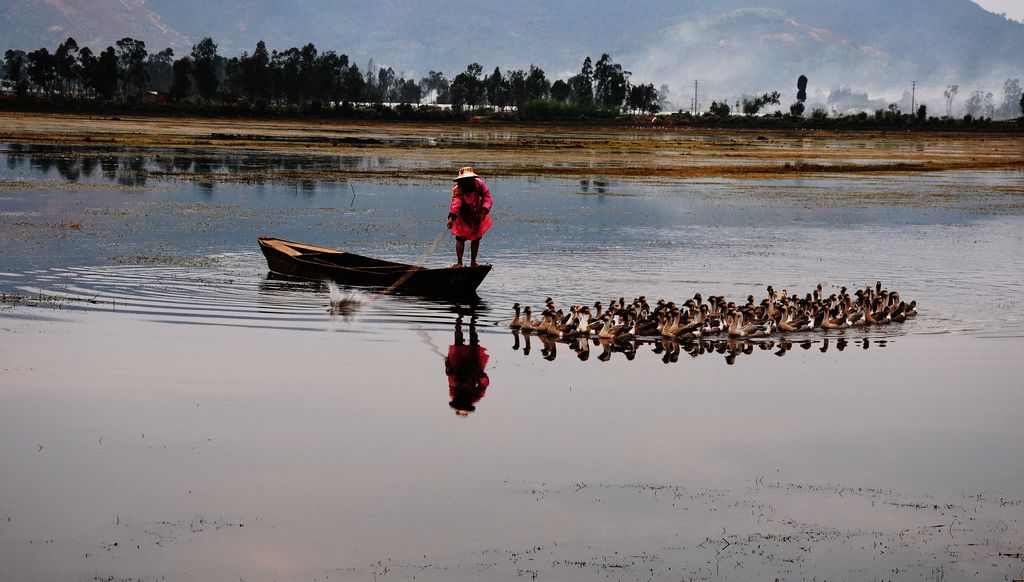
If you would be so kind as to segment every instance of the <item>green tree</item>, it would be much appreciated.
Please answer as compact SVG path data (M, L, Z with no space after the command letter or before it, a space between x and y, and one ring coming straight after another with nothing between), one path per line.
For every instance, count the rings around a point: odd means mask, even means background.
M526 73L522 70L507 71L504 84L507 88L509 104L517 108L524 104L527 100L526 77Z
M58 47L54 54L56 75L62 94L71 91L73 85L80 80L81 75L79 69L78 58L79 48L77 43L71 36L62 43Z
M299 50L298 57L299 102L304 104L309 102L318 92L317 82L318 78L317 68L319 56L318 51L313 43L308 43Z
M588 105L592 104L594 100L593 83L593 74L594 70L590 56L585 58L580 73L570 78L567 83L570 91L568 99L577 104L584 105Z
M339 54L332 50L328 50L320 55L315 64L316 69L315 82L317 98L325 102L336 102L343 101L342 90L342 82L345 71L349 64L349 57L344 54Z
M798 77L797 88L797 100L790 107L790 113L795 117L801 117L805 110L805 102L807 98L806 87L807 89L808 80L805 75L801 75Z
M636 85L630 87L625 104L628 111L635 113L641 112L642 94L642 85Z
M366 83L357 65L354 63L345 68L342 74L341 85L339 93L343 101L352 102L361 102L364 98L366 87Z
M182 100L190 98L193 93L193 63L189 57L183 57L173 62L172 68L172 82L170 88L170 93L173 100Z
M117 91L119 76L119 70L118 57L114 47L108 46L99 56L96 61L94 70L92 74L92 80L94 89L105 99L112 99Z
M436 103L446 103L450 102L450 97L449 93L450 83L443 73L431 70L426 77L422 78L419 84L424 94L428 95L433 92L434 96L433 98Z
M729 118L731 111L731 109L727 101L713 101L708 112L716 117L725 118Z
M496 66L491 75L487 76L484 80L485 90L488 103L493 107L504 108L508 103L508 93L504 78L499 67Z
M626 99L629 88L628 78L630 73L622 69L621 65L614 63L606 52L601 57L594 67L593 71L594 87L594 98L598 103L607 108L614 109L620 108Z
M378 69L377 80L377 87L379 99L389 102L393 102L397 96L395 91L397 80L397 76L392 67L382 67Z
M45 90L48 94L52 92L56 76L55 60L53 56L45 47L32 52L27 55L28 66L27 70L29 79L36 85Z
M25 52L20 50L8 49L5 53L4 58L5 78L16 84L20 82L26 74L26 69L27 61Z
M750 116L758 114L762 109L768 105L778 105L780 102L780 94L777 90L769 93L765 93L760 96L743 99L743 113Z
M336 101L340 99L342 75L349 62L347 55L340 55L331 49L320 54L313 43L308 43L300 49L290 49L284 53L286 82L289 86L286 90L291 102L306 104L314 102L323 102ZM373 79L374 85L381 88L381 92L374 96L379 99L389 98L393 91L396 77L392 69L381 68L376 73L377 77Z
M89 47L82 47L79 52L77 69L79 73L82 83L87 90L95 91L95 86L94 79L96 71L98 67L98 60L92 51Z
M5 77L14 83L19 98L23 97L27 94L28 84L26 80L27 74L27 56L24 51L18 50L10 49L5 52L4 59Z
M550 93L551 98L559 102L564 102L568 100L571 94L571 90L567 82L559 79L554 82L551 86Z
M243 94L253 99L266 99L270 97L272 89L272 73L270 69L270 56L263 40L259 40L252 56L246 60L242 68L242 85Z
M472 63L467 66L466 71L457 75L451 84L450 88L452 99L452 104L459 106L467 105L475 107L481 102L484 96L484 84L480 77L482 73L482 68L480 64L476 63Z
M626 102L629 109L643 113L657 113L660 109L658 98L658 93L652 84L641 84L630 88L628 97Z
M298 48L293 47L280 52L274 51L271 57L271 66L274 72L275 85L277 89L277 97L283 98L286 103L295 104L300 102L303 91L301 84L301 53ZM359 97L362 98L362 92Z
M158 52L149 55L146 62L146 70L149 81L149 87L153 90L167 93L173 80L173 70L174 54L173 49L168 47Z
M375 72L377 69L372 58L371 57L366 66L366 71L364 74L365 83L363 93L363 99L367 101L379 101L380 99L377 84L377 73Z
M535 65L531 65L525 80L525 100L529 101L543 99L547 98L550 93L551 86L545 77L544 71Z
M925 104L921 104L917 109L916 116L919 121L925 121L927 118L927 107Z
M192 76L195 80L195 84L201 98L208 100L213 98L218 88L218 81L216 68L217 52L217 46L210 37L206 37L192 47L191 56Z
M401 81L398 91L398 101L401 103L419 103L422 97L422 91L420 85L415 81L411 79Z
M25 72L25 51L9 48L3 54L3 60L4 78L15 83L21 80Z
M613 63L608 53L603 53L593 67L593 88L595 100L599 103L603 103L609 91L609 85L611 81Z
M140 93L148 82L148 73L146 69L146 62L147 52L143 41L126 37L116 42L118 56L119 74L126 92Z
M247 62L251 58L246 50L242 55L228 59L225 66L225 71L223 80L221 84L221 91L223 95L231 99L249 98L242 85L243 79L243 70Z

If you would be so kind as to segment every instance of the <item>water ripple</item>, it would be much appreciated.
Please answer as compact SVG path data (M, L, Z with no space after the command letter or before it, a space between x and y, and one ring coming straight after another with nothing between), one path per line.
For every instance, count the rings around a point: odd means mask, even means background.
M134 315L165 323L321 330L340 321L355 324L341 328L348 331L365 331L376 326L408 326L414 324L429 326L448 324L460 310L460 306L414 297L391 297L364 290L354 292L359 317L347 317L342 314L332 313L330 291L326 283L269 279L264 270L231 271L175 266L118 266L59 268L21 273L0 273L0 286L10 296L19 299L6 302L71 310L100 311Z

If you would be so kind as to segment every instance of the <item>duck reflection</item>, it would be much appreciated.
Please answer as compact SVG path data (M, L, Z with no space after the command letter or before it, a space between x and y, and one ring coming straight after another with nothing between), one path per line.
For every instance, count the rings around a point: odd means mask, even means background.
M485 348L480 345L476 329L476 315L471 316L469 323L469 341L467 345L463 329L463 317L460 313L456 318L453 343L449 348L445 361L445 372L448 378L450 401L449 406L460 416L465 416L476 410L475 406L483 397L489 385L489 379L485 371L489 357Z
M638 352L647 348L665 364L677 363L684 354L691 359L703 356L713 355L724 357L727 364L734 365L739 358L761 352L768 352L782 358L797 346L807 351L816 346L818 352L825 353L832 351L843 352L850 343L847 337L826 337L818 339L807 339L797 343L787 338L773 339L747 339L743 338L682 340L671 338L634 339L626 341L597 338L582 338L558 339L545 335L537 336L543 345L541 353L545 360L553 361L557 358L559 344L567 346L581 362L592 359L592 353L600 350L595 359L602 362L612 361L614 354L620 354L628 361L634 361ZM512 329L514 339L513 350L522 351L524 356L529 356L532 333ZM865 350L871 345L881 348L887 347L888 339L862 338L860 343Z

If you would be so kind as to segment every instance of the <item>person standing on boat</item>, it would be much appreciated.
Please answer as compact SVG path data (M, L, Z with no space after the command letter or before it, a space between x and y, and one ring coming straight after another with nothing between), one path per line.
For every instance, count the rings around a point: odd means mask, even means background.
M459 170L457 177L453 179L452 198L447 221L447 225L456 239L456 247L457 263L453 266L459 268L464 267L463 260L466 240L470 240L471 250L471 267L478 267L477 259L481 238L491 226L490 210L492 206L492 200L489 189L471 167L464 167Z

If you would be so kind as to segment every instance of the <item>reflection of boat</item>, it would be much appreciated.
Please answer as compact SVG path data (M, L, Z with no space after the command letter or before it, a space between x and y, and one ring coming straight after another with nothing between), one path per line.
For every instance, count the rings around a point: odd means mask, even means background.
M258 242L272 272L296 278L311 280L332 280L343 285L380 287L401 292L411 292L433 296L455 296L472 294L491 270L491 265L459 268L429 268L382 260L347 252L268 237L260 237Z

